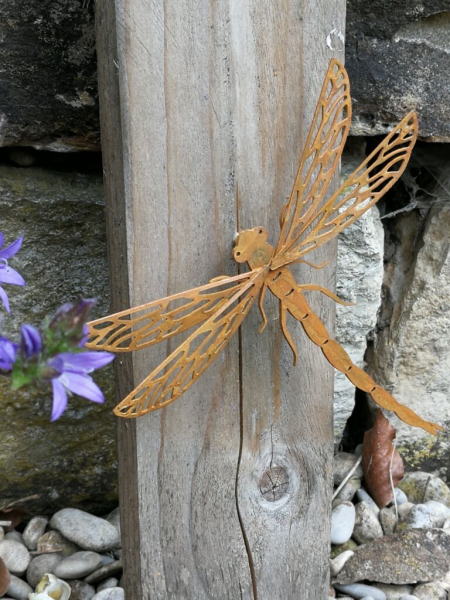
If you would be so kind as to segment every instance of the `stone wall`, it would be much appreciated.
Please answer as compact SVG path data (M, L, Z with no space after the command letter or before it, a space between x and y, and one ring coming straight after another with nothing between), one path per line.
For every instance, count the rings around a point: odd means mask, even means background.
M419 112L421 138L428 141L417 145L411 165L403 179L379 205L340 236L338 254L338 294L357 305L337 308L337 337L357 364L366 366L377 380L424 417L446 424L450 405L450 354L445 346L450 326L447 307L450 288L450 270L448 252L449 201L448 150L450 114L448 67L450 23L448 0L403 3L398 0L375 0L369 3L348 0L347 65L351 77L354 114L352 133L343 161L343 177L354 169L379 139L372 137L386 132L411 109ZM9 242L22 232L26 243L14 263L29 283L27 288L11 290L11 304L18 322L38 323L61 303L83 296L98 296L98 315L108 311L106 254L100 156L99 143L94 27L94 3L90 0L31 0L27 3L4 3L0 8L0 60L4 66L0 78L0 185L1 229ZM3 451L0 461L0 502L6 502L40 491L39 505L53 509L69 504L100 512L114 502L116 473L113 418L110 409L115 400L111 371L99 372L99 381L108 398L103 408L74 397L66 414L58 423L49 425L50 391L14 395L1 384L2 420L0 435ZM404 454L413 466L437 471L449 480L446 437L435 440L394 420ZM361 395L354 411L355 391L347 379L336 376L335 439L339 444L351 411L353 429L368 425ZM14 322L5 319L4 333L14 334Z

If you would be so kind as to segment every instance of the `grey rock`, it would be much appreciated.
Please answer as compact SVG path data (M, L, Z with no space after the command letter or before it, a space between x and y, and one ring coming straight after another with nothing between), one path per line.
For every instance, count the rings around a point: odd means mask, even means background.
M333 507L331 518L331 543L335 545L339 545L348 541L352 535L355 523L355 506L350 502L343 502L334 508Z
M34 588L37 586L45 573L49 573L54 574L54 570L56 566L64 557L62 553L53 553L51 554L44 554L37 556L33 559L31 561L27 569L26 578L29 584Z
M434 582L430 582L417 585L413 590L413 594L420 600L447 600L447 591L441 587L438 583Z
M109 554L101 554L102 559L102 563L104 566L111 563L115 561L115 558Z
M45 517L38 516L31 519L27 525L23 533L23 540L25 544L29 550L36 550L38 541L40 537L44 534L48 521Z
M408 594L401 597L400 600L419 600L416 596Z
M57 512L52 518L50 524L69 540L75 543L84 549L100 552L109 551L119 546L120 540L117 529L107 521L80 510L71 508L67 508Z
M96 592L95 588L84 581L78 580L70 580L66 583L68 583L71 589L71 593L70 600L90 600L94 597Z
M395 507L391 507L389 508L384 508L380 510L379 519L381 525L383 530L384 534L387 535L394 533L397 523L397 518L396 514Z
M102 564L102 558L100 554L90 551L83 551L72 554L58 563L54 570L54 574L58 577L65 580L76 579L80 579L86 576L98 569Z
M0 541L0 558L2 558L8 570L15 575L21 575L25 573L30 562L31 557L26 547L22 544L13 540L5 539Z
M356 304L350 307L336 305L336 338L357 366L363 367L367 343L367 335L377 324L377 315L381 301L381 293L384 271L383 261L384 247L384 231L378 209L374 207L342 232L338 238L337 265L337 293L343 300ZM347 421L354 407L355 399L354 386L342 373L335 371L334 411L334 428L335 440L341 439ZM352 138L347 140L342 160L341 181L357 168L366 156L364 140Z
M441 503L433 501L428 501L424 504L418 504L413 507L406 517L405 522L409 528L424 528L443 527L446 519L450 514L450 509Z
M361 544L364 544L378 538L381 538L384 534L380 523L372 510L366 502L359 502L355 507L355 524L352 535L355 540Z
M446 342L450 333L450 313L442 299L450 297L450 252L448 246L448 233L450 226L450 206L446 192L429 186L427 192L434 196L431 208L420 221L414 214L400 215L392 227L391 236L401 235L395 242L396 251L388 253L392 257L386 267L387 276L384 283L389 304L385 311L385 322L390 324L377 331L369 361L369 367L376 381L388 384L391 392L396 399L418 413L422 418L445 426L448 420L450 401L450 371L447 366L450 360L450 346ZM418 469L425 465L435 471L447 472L450 453L450 438L444 435L437 437L432 443L430 436L418 428L412 429L400 421L394 420L398 449L411 468ZM436 495L427 486L426 497L415 498L407 491L404 482L397 485L406 493L410 501L423 503L430 498L448 505L448 487L435 489ZM436 166L433 170L434 176L447 188L449 176L445 171ZM423 196L419 194L416 201L420 202Z
M34 591L27 583L15 575L11 575L11 580L7 592L12 598L19 600L28 600L28 594Z
M52 530L39 537L37 548L40 553L61 552L65 557L73 554L81 550L80 547L66 539L59 531Z
M355 599L360 600L367 596L371 597L375 600L386 600L386 595L375 587L363 584L357 583L351 583L353 584L344 585L334 584L334 586L337 590L345 593Z
M5 538L5 532L3 527L1 525L0 527L0 541Z
M344 452L334 455L334 484L337 486L341 484L344 479L348 474L355 464L359 458L352 454ZM363 474L362 464L359 464L356 470L352 476L356 478L362 478Z
M23 538L23 535L19 532L15 530L11 530L5 534L4 539L15 541L23 545L25 545Z
M5 319L2 335L18 340L20 323L31 323L37 326L64 302L82 296L99 298L91 317L106 315L109 309L102 176L101 171L65 168L64 164L58 169L33 167L25 169L0 164L0 198L1 230L5 235L5 242L10 243L23 233L25 243L10 264L25 278L27 285L23 288L10 287L11 319ZM12 395L7 377L0 380L0 402L5 408L1 424L9 434L3 441L0 457L0 495L5 503L40 492L40 498L26 503L31 514L50 514L60 509L62 497L66 506L79 504L82 489L85 509L99 515L117 503L117 472L115 438L115 418L110 409L114 395L112 369L107 368L96 371L95 380L105 395L105 404L99 405L75 396L71 398L64 416L50 427L51 395L46 387L37 392L26 388ZM34 0L26 6L35 6L38 2ZM84 466L80 470L80 456Z
M344 566L347 561L355 552L348 550L343 552L336 557L330 561L330 574L334 577L338 575Z
M401 0L375 0L369 3L350 0L347 5L346 66L350 75L355 116L352 131L353 135L373 135L385 133L387 129L400 120L410 110L418 110L421 134L433 141L450 142L450 107L448 101L448 89L445 74L448 52L449 8L447 0L435 0L428 2L413 0L406 4Z
M92 3L69 2L50 4L36 0L32 0L19 7L14 3L6 3L0 10L3 45L0 56L4 68L0 78L2 89L9 89L2 110L8 117L5 130L5 145L16 145L33 146L50 150L71 151L99 149L99 127L98 118L94 19Z
M117 588L110 588L103 590L99 592L94 596L92 600L125 600L125 594L123 588L115 587Z
M360 488L357 492L357 497L361 502L365 502L376 516L378 517L380 510L380 509L370 495L362 488Z
M119 581L117 578L113 577L109 577L109 578L105 580L100 584L98 585L97 590L99 592L105 589L118 587Z
M357 478L352 478L347 481L343 487L339 492L336 497L337 498L343 501L351 501L355 495L355 494L361 485L361 479Z
M120 548L118 549L113 551L113 554L116 559L118 559L122 558L122 548Z
M437 528L432 530L414 530L398 533L375 540L357 548L354 554L347 562L337 578L338 583L348 583L364 580L401 585L440 579L444 576L449 569L450 561L450 537Z
M406 493L410 502L417 503L424 503L429 500L440 502L450 508L450 490L446 483L440 478L434 475L421 471L406 473L404 478L397 486Z
M387 600L400 600L401 597L411 593L413 589L413 585L395 585L391 584L377 583L377 588L384 592L386 596Z
M123 567L122 560L119 560L102 567L85 578L86 582L94 584L104 580L108 578L122 573Z

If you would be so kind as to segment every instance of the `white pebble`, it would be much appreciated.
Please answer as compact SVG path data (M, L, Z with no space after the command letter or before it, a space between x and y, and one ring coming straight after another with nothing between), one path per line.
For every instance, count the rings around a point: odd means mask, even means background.
M2 558L8 570L15 575L23 575L27 569L31 559L31 557L26 547L20 543L13 540L3 539L5 540L0 541L0 558Z
M380 510L380 509L370 495L362 488L361 488L356 492L357 497L361 502L365 502L376 516L378 517Z
M333 507L331 518L331 543L335 545L339 545L348 541L352 535L355 523L355 508L352 502L343 502L334 508Z
M330 561L330 572L333 577L337 576L343 568L345 564L348 560L355 552L348 550L343 552Z

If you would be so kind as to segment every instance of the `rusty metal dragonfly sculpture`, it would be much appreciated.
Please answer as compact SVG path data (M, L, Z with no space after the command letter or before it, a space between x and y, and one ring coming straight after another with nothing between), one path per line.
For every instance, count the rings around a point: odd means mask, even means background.
M120 417L133 418L163 408L181 396L200 376L219 354L239 327L257 298L263 321L260 333L267 323L263 305L264 296L268 288L279 300L282 332L293 351L296 364L297 351L286 324L287 312L298 320L313 343L319 346L328 361L357 387L370 395L379 406L392 411L405 422L435 435L442 427L424 420L413 411L397 401L364 371L353 363L345 351L328 333L323 323L311 309L304 295L304 291L319 291L340 304L346 304L329 290L314 284L297 284L288 267L295 263L305 263L317 268L325 266L308 263L303 257L336 236L368 210L393 186L405 169L418 135L417 117L414 112L407 115L335 192L326 200L327 191L337 170L351 122L351 102L348 75L339 60L332 60L328 68L291 194L280 215L281 230L276 249L267 243L268 233L263 226L241 231L234 242L233 257L238 263L247 262L250 272L230 277L219 277L202 286L89 322L89 348L114 352L129 352L150 346L196 326L196 330L113 410Z

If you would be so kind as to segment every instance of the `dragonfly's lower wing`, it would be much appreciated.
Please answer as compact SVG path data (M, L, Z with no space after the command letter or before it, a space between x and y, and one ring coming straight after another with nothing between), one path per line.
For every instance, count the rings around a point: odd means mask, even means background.
M255 270L251 272L245 284L239 288L230 299L206 321L170 355L130 394L114 409L115 414L122 417L134 418L159 409L173 402L191 386L213 361L229 341L231 337L237 330L250 309L262 286L267 274L267 268Z
M184 331L208 319L227 303L234 294L244 289L251 279L251 272L237 276L221 278L199 287L95 320L88 323L89 331L89 337L86 347L98 350L104 350L112 352L126 352L141 349L164 340L176 334Z

